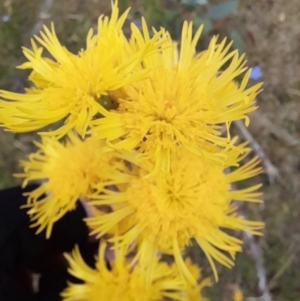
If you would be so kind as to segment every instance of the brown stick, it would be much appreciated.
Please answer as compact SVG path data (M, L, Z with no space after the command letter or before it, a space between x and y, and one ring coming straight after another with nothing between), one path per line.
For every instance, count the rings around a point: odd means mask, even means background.
M252 118L254 122L259 124L268 129L270 133L274 135L284 143L288 146L295 146L300 144L300 140L295 138L291 135L289 134L287 130L282 127L280 127L275 124L262 114L256 111L252 113Z
M268 178L269 183L272 184L279 175L279 171L277 169L268 158L263 150L259 144L248 130L244 124L241 120L239 120L234 122L234 124L239 133L245 140L249 141L249 143L253 150L260 159L264 168L266 174Z
M43 0L40 5L37 22L34 25L32 29L29 34L30 36L31 37L35 35L41 30L44 23L44 20L49 17L48 14L49 11L53 3L53 0Z
M263 255L260 247L256 242L253 235L250 233L244 233L244 239L245 243L249 246L249 250L252 258L254 262L255 266L257 281L259 293L261 293L260 300L263 301L272 301L268 288L266 273L264 265Z

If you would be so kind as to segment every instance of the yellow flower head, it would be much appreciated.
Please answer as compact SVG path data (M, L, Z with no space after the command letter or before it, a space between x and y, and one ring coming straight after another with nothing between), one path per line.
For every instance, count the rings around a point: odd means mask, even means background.
M243 295L243 291L239 288L237 287L233 289L235 290L234 291L232 296L232 300L235 301L243 301L244 297Z
M136 50L130 45L135 43L135 33L129 43L121 30L129 10L119 17L117 1L112 4L112 13L110 18L101 16L98 23L98 34L94 36L92 28L87 35L86 49L82 50L77 54L73 54L60 44L52 24L50 31L46 26L40 37L36 36L35 40L42 46L37 46L36 42L32 39L32 50L24 48L24 54L28 60L19 68L32 70L29 80L33 83L33 87L28 89L25 94L21 94L0 90L0 124L15 132L24 132L39 129L63 119L65 119L64 125L55 131L47 133L59 137L61 137L74 128L83 138L92 120L99 118L101 112L113 108L110 99L107 95L127 84L145 77L147 70L141 69L134 71L144 58L157 49L156 43L160 33L156 34L148 43ZM52 59L42 55L44 50L48 51L51 55Z
M106 112L105 117L92 122L94 126L91 130L92 135L97 138L106 138L114 148L130 150L138 148L140 161L152 159L155 163L153 173L162 171L169 172L171 154L182 148L186 149L200 158L224 164L234 165L237 163L227 158L225 149L234 147L230 143L230 135L221 138L220 131L220 124L225 124L229 128L230 123L235 120L244 119L248 122L247 114L255 109L253 103L261 84L245 89L250 75L250 69L246 72L240 85L234 82L237 77L246 71L244 56L239 57L237 50L229 53L230 44L226 46L225 39L218 45L216 36L212 39L207 50L199 54L194 51L201 32L201 27L193 37L192 35L192 25L185 22L182 31L181 45L180 52L175 48L171 38L164 42L164 48L160 51L145 59L144 66L153 69L145 80L133 83L123 87L125 97L117 99L119 107L116 111ZM145 33L137 39L140 47L144 46L148 41L146 24L143 23ZM220 150L216 153L211 153L211 145L216 145ZM230 60L229 66L224 72L220 69Z
M131 264L126 259L124 250L119 249L116 253L116 258L112 265L111 271L107 269L104 256L105 245L101 244L95 270L86 265L81 256L77 247L73 251L72 256L66 255L70 265L69 274L85 282L82 284L76 284L70 283L67 289L62 293L63 301L97 301L101 300L110 301L163 301L165 297L178 300L183 300L180 295L180 291L183 287L183 283L179 276L172 273L172 269L163 263L159 263L157 258L155 259L153 269L154 270L153 277L148 281L145 276L144 270L138 265L133 268Z
M26 186L29 181L43 181L39 187L28 194L28 204L24 207L30 207L28 213L34 223L32 226L39 226L38 233L46 228L46 238L50 237L53 225L58 220L68 211L75 209L76 203L79 198L83 198L92 199L97 198L100 193L106 191L106 186L111 184L111 179L118 179L116 183L124 181L129 177L120 171L124 165L115 157L116 153L101 153L101 148L105 143L102 141L82 141L75 134L69 133L67 141L63 144L52 138L48 137L44 137L42 144L37 143L39 150L35 153L29 154L29 161L20 161L24 169L24 173L16 175L25 179L22 186Z
M236 252L241 251L241 241L223 232L223 228L246 231L255 234L260 234L259 230L264 226L261 222L248 221L237 215L236 208L232 203L233 199L242 201L255 202L260 202L259 197L262 194L256 191L261 185L256 185L242 190L231 190L231 183L246 179L256 175L261 172L261 168L257 167L258 161L256 157L243 166L228 174L224 173L223 167L216 165L212 165L192 155L187 151L179 151L171 156L170 171L163 180L145 176L153 166L140 170L140 175L131 179L126 188L119 192L113 192L108 195L101 195L102 199L91 203L98 205L113 204L114 212L108 214L87 219L88 223L99 236L109 232L117 224L123 220L124 226L122 235L112 240L120 239L124 245L129 246L133 241L137 242L139 249L137 257L143 262L148 262L159 251L174 255L176 261L181 271L189 280L193 281L182 260L182 253L193 237L206 255L213 269L216 279L217 273L213 259L228 267L233 266L233 261L225 255L222 251L228 252L232 258Z
M207 301L209 300L202 295L202 290L206 287L208 287L212 285L210 278L208 278L202 279L202 275L201 270L197 265L192 263L192 261L188 258L186 259L185 260L185 264L187 268L193 277L197 280L197 284L193 285L190 282L186 283L186 286L184 292L183 290L183 295L186 301ZM173 264L172 267L176 276L179 273L177 264Z

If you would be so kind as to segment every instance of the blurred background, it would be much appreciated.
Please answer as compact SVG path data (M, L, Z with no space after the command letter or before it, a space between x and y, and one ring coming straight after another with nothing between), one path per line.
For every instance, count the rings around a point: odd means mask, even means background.
M251 218L266 222L264 237L258 239L248 235L240 236L245 241L244 252L238 255L235 267L231 270L218 266L221 276L218 284L204 292L213 301L271 301L295 301L300 300L300 161L299 151L300 129L300 4L299 0L242 0L238 1L218 0L118 0L122 11L132 6L124 31L129 34L129 22L135 22L139 27L141 14L146 17L147 23L157 28L161 26L168 28L175 40L179 40L182 20L193 20L195 28L204 23L204 30L201 40L197 46L198 50L204 49L213 35L217 34L221 37L227 37L233 41L233 47L246 55L249 67L253 67L250 83L264 81L264 91L257 97L258 111L251 114L251 125L247 128L240 122L233 123L232 132L240 135L243 140L249 140L254 152L261 158L265 173L254 181L263 182L264 204L260 206L241 206L241 212ZM20 47L29 45L30 37L39 32L44 24L48 25L53 20L59 38L64 45L74 52L85 46L85 37L89 28L95 26L99 14L110 14L110 0L0 0L0 89L22 92L27 85L25 72L14 68L25 60ZM34 149L32 141L37 134L14 134L0 130L0 188L8 187L19 183L11 174L18 171L18 160ZM187 251L192 258L203 266L203 275L211 275L202 254L196 247ZM239 290L244 294L242 299L238 294Z

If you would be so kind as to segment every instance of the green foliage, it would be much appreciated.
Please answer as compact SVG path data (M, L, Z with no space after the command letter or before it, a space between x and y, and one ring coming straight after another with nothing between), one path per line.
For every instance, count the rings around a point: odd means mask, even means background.
M141 4L140 11L144 13L148 22L156 28L162 26L169 30L174 40L179 40L181 33L181 26L184 20L193 21L195 31L202 25L204 26L202 34L202 38L197 46L197 50L205 49L212 35L219 35L221 39L227 36L229 41L233 40L233 49L237 49L241 55L245 50L244 40L241 34L236 28L233 21L233 26L224 20L229 17L238 7L238 1L227 1L216 5L212 5L209 0L182 0L177 2L174 0L157 1L159 0L150 1L146 0L141 0Z
M244 53L245 50L243 38L242 38L240 33L236 30L232 29L234 30L231 30L229 36L230 38L233 42L233 48L238 50L240 54Z
M184 5L186 6L187 11L192 12L194 11L198 4L199 5L203 5L207 4L207 0L181 0L180 2Z
M238 5L238 1L231 1L218 5L214 6L210 9L208 14L210 18L216 20L223 19L230 15L236 9Z
M205 16L201 18L196 15L193 19L194 29L197 30L202 24L203 26L203 30L202 34L205 34L210 32L213 28L213 24L211 20L207 17L205 17Z
M12 1L0 1L0 23L0 88L6 87L9 83L15 72L15 66L22 62L23 58L21 47L27 44L25 40L29 40L28 33L32 27L36 20L36 12L38 1L36 0L28 1L16 0Z
M207 4L207 0L182 0L180 1L182 4L193 5L198 5L196 4L200 5L204 5Z

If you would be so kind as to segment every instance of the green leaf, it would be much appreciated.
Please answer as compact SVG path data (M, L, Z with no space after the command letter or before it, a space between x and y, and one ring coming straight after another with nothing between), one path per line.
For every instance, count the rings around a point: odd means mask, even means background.
M212 30L213 26L211 21L210 19L206 17L202 18L195 16L197 17L193 18L193 23L196 30L203 24L203 30L202 34L205 34Z
M232 46L233 48L238 50L240 55L241 54L244 53L244 41L240 34L236 30L232 30L230 33L230 37L233 41L233 45Z
M193 5L203 5L207 4L207 0L182 0L180 1L182 4Z
M238 1L231 1L218 5L214 6L210 9L208 13L209 17L216 20L225 18L226 17L236 9L238 5Z
M163 11L164 21L167 22L171 21L175 16L177 12L175 10L165 9Z
M202 19L204 27L203 30L203 34L210 32L213 28L213 25L210 19L206 17L205 17Z

